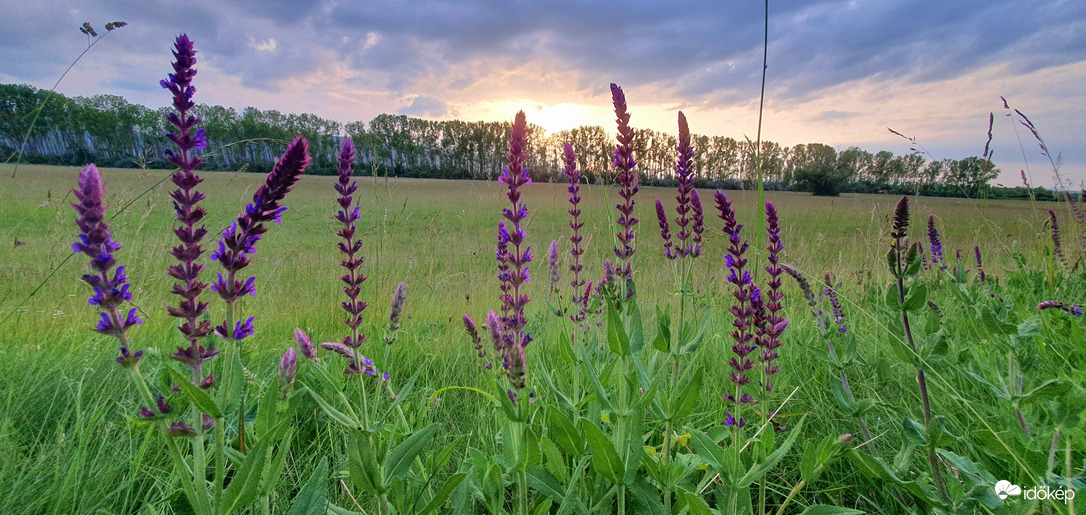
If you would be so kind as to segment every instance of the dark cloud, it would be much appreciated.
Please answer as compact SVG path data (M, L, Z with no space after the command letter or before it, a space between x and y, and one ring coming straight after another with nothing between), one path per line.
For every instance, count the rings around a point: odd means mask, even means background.
M762 14L760 3L703 1L672 4L647 0L618 7L603 3L424 0L416 2L313 2L249 0L225 3L209 0L193 0L170 7L143 1L88 2L80 9L4 0L9 22L0 33L0 59L7 74L37 81L67 61L64 53L78 47L76 27L85 20L100 24L115 18L129 21L119 53L161 55L175 34L185 30L198 42L205 61L239 78L244 86L276 92L278 78L303 77L329 62L347 65L361 75L381 77L380 85L394 95L419 95L425 78L453 74L472 63L485 62L509 67L537 59L556 71L577 70L587 78L582 86L601 93L612 80L629 88L652 83L689 103L731 101L755 96L761 68ZM915 82L947 79L995 62L1006 62L1017 73L1086 59L1086 3L1063 1L1042 2L892 1L797 1L770 4L770 87L779 100L808 98L824 88L869 77ZM451 89L469 89L478 79L462 76L451 81ZM266 47L274 39L275 50Z

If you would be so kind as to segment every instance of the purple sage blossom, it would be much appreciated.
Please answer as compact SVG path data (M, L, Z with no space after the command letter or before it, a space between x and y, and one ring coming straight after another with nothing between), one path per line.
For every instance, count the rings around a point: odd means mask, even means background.
M932 256L931 259L931 264L938 264L941 269L947 269L948 265L945 263L942 244L940 240L940 234L935 226L935 222L934 215L930 215L928 221L928 233ZM909 266L907 262L905 266Z
M166 307L169 314L182 320L178 328L188 342L188 349L178 348L179 354L193 370L194 383L202 381L201 359L187 359L188 356L201 356L210 358L216 352L212 344L205 348L198 342L210 333L210 322L202 319L209 304L198 299L208 284L198 279L205 266L198 261L204 250L200 244L207 232L202 222L207 210L197 204L206 197L195 188L204 180L194 171L205 162L195 152L206 147L207 141L204 129L193 130L201 120L190 112L195 105L193 98L196 88L191 84L197 72L194 67L196 60L193 44L185 34L176 37L172 73L159 84L172 94L174 111L168 114L167 119L177 132L167 132L167 136L174 144L178 152L166 151L167 158L179 169L169 178L177 188L170 195L174 202L175 215L180 224L173 231L181 242L169 252L179 262L168 267L167 274L177 280L171 292L180 298L178 305Z
M660 229L660 233L664 243L664 256L669 259L674 259L680 255L673 251L673 244L671 240L670 226L665 209L662 204L661 200L657 198L655 201L655 205L658 222Z
M288 347L281 359L277 373L277 377L279 385L279 390L283 398L286 399L290 391L293 386L297 370L297 354L293 346Z
M527 156L527 131L525 115L521 110L516 116L510 132L510 149L508 155L508 165L503 171L500 182L508 188L506 194L511 206L503 210L503 220L499 224L499 243L498 247L499 277L502 283L501 290L502 313L500 330L501 352L506 373L513 389L509 391L511 396L525 387L527 374L525 348L532 339L530 335L524 328L526 324L525 307L530 300L529 295L521 292L521 286L530 280L528 264L532 261L531 246L523 246L527 235L522 225L529 212L527 207L521 200L521 188L532 183L528 169L524 167Z
M388 318L388 334L386 337L386 343L392 344L395 340L394 334L400 327L400 323L407 294L406 289L406 283L400 282L394 292L390 308L390 312Z
M250 277L244 280L239 279L237 274L250 264L250 255L256 252L255 244L268 229L264 224L270 222L281 223L280 216L288 208L279 204L291 190L310 163L307 140L299 135L293 141L254 194L253 199L222 234L218 249L210 257L222 265L226 273L225 278L221 273L211 287L230 307L245 295L255 295L254 283L256 277ZM232 335L233 331L225 321L215 328L219 335Z
M703 218L701 211L700 197L697 201L697 206L693 205L695 196L693 162L695 154L691 142L690 130L685 115L680 111L678 115L679 139L677 150L677 163L675 171L675 176L678 182L676 199L677 203L676 210L677 216L674 220L677 228L677 246L679 255L696 257L700 255L701 225Z
M1067 262L1062 250L1061 241L1057 216L1053 210L1049 209L1048 211L1050 218L1051 237L1053 242L1053 254L1059 264L1066 266Z
M183 438L191 438L196 436L196 431L185 422L178 421L171 424L166 431L169 436Z
M579 259L585 250L581 245L583 238L580 231L584 224L579 219L581 212L579 205L581 199L579 194L581 175L577 167L576 159L572 145L567 142L563 148L565 160L564 173L568 181L567 193L569 198L570 207L567 211L570 216L569 227L573 231L569 239L572 244L570 252L574 262L569 265L569 270L574 273L570 284L576 294L579 288L583 286L586 281L580 275L583 270L583 265Z
M337 245L344 258L340 263L347 272L339 278L344 284L343 290L348 299L340 304L348 315L345 321L350 333L342 340L346 346L357 348L365 341L365 335L360 335L359 328L363 322L362 312L366 309L368 303L358 298L362 284L367 278L360 269L365 259L360 255L362 241L356 238L356 223L360 219L359 206L354 204L353 194L357 188L357 183L351 180L353 173L352 166L355 156L354 141L348 138L343 141L338 159L337 172L338 178L334 187L339 196L337 202L340 208L333 218L343 226L336 234L342 239Z
M766 202L765 209L767 223L768 243L767 248L769 265L764 268L769 275L769 279L766 283L767 289L763 292L766 299L764 303L765 316L764 323L760 326L759 343L763 350L760 360L764 365L765 382L764 387L766 392L773 391L771 377L779 371L779 366L773 364L779 356L777 350L782 344L780 338L789 322L780 314L784 293L781 289L781 275L785 272L780 266L780 255L784 248L780 235L780 223L777 210L772 202Z
M975 258L977 265L978 277L979 281L983 283L986 279L986 275L983 266L982 256L981 251L978 244L974 248L974 252Z
M303 358L312 361L319 361L315 349L309 336L302 330L299 328L295 328L295 342L297 347Z
M1038 310L1055 309L1061 310L1073 316L1080 316L1083 314L1083 310L1077 305L1070 305L1066 302L1050 300L1039 303Z
M741 390L750 381L746 373L755 366L749 356L756 348L754 335L751 330L754 323L755 303L760 301L761 291L753 282L750 272L746 269L747 259L743 257L750 244L741 238L741 230L744 225L738 223L731 202L723 190L717 190L715 194L716 206L724 223L723 232L727 235L729 243L725 257L726 265L729 274L727 280L735 288L732 294L736 302L728 310L733 316L732 324L734 329L730 334L734 342L731 348L734 355L728 363L732 370L730 377L736 388L736 394L724 396L729 401L741 403L754 401Z
M557 240L552 240L546 256L550 271L551 291L553 293L558 293L559 291L560 274L559 269L560 268L558 243Z
M692 232L693 230L692 245L692 255L696 257L700 256L702 252L701 246L704 228L704 213L702 203L697 189L692 189L690 194L691 198L691 208L693 219Z
M847 332L847 327L844 320L842 306L838 296L838 292L840 287L840 283L835 283L831 271L826 271L824 278L824 288L822 294L828 298L832 307L834 316L834 325L838 326L837 332L842 333Z
M639 177L634 170L636 163L633 157L632 144L634 132L629 124L630 118L624 93L620 87L612 82L611 89L618 130L616 149L614 153L614 166L617 172L617 180L619 184L619 195L624 201L616 206L620 214L616 221L620 227L617 236L619 246L614 249L615 254L621 262L617 271L624 281L626 298L632 298L634 294L633 272L631 259L636 250L634 245L635 228L640 219L633 216L634 197L639 190Z
M107 206L103 204L104 184L101 174L93 164L89 164L81 171L76 188L73 193L78 202L72 204L77 214L76 223L80 230L79 240L72 245L72 250L90 257L90 267L93 273L83 275L81 279L91 285L93 292L87 303L98 307L101 319L94 329L100 333L116 337L120 343L121 355L117 361L123 365L135 365L143 353L130 354L126 333L130 327L143 323L133 307L123 316L118 308L124 303L133 300L123 265L110 272L117 263L113 253L121 248L112 238L109 224L104 218Z

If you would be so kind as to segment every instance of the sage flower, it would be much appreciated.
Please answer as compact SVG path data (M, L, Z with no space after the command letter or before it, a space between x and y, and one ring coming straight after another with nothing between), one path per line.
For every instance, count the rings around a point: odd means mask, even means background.
M1051 236L1053 243L1053 254L1059 264L1066 266L1066 259L1062 250L1061 240L1057 216L1053 210L1049 208Z
M303 330L296 328L295 331L295 342L299 351L304 359L312 361L318 361L316 351L312 343L310 338Z
M622 199L622 203L616 206L620 214L616 220L620 228L617 234L618 245L613 251L621 262L617 271L624 281L626 288L626 298L631 298L634 294L633 272L631 262L631 258L635 252L635 227L640 220L633 216L634 197L639 190L639 178L634 170L636 163L633 157L632 144L634 132L629 124L630 116L627 110L626 98L621 88L612 82L611 87L612 97L618 129L617 142L614 154L614 166L617 172L617 180L619 184L619 195Z
M198 299L208 284L198 279L205 266L198 261L204 252L201 242L208 231L202 223L207 211L198 205L206 196L195 188L204 180L194 171L205 162L195 152L206 148L207 139L204 129L194 130L201 120L190 113L195 105L193 98L196 88L191 84L197 73L195 51L192 41L183 33L175 39L173 72L159 84L172 94L174 111L167 114L167 120L175 129L165 135L173 142L177 152L166 150L166 156L178 169L170 178L176 189L169 194L173 200L175 215L180 224L173 230L181 243L171 249L171 255L179 262L168 267L167 274L177 280L171 292L181 298L176 306L167 306L167 313L182 320L178 328L189 344L187 348L179 347L173 358L190 365L198 379L203 380L201 364L216 354L213 344L205 347L198 342L210 333L210 322L203 318L209 304Z
M393 335L400 327L400 320L402 316L403 309L406 298L406 286L404 282L400 282L394 292L388 318L388 331L390 334L386 338L386 343L391 343L395 340Z
M567 193L569 198L570 207L567 211L570 216L569 227L573 231L569 239L572 245L570 253L574 260L569 266L569 270L574 274L570 284L575 294L584 285L585 281L580 275L583 269L583 265L580 260L585 250L581 245L583 238L580 231L584 224L579 219L581 212L579 205L581 199L579 193L581 176L577 167L575 155L571 144L567 142L563 148L565 159L564 173L568 181Z
M768 252L768 264L765 268L769 278L766 282L767 289L763 293L766 298L764 305L765 313L764 324L760 325L759 343L763 352L759 359L763 362L765 377L765 391L769 392L773 390L771 378L780 368L773 363L779 356L777 350L782 344L780 338L788 324L788 320L780 315L784 294L781 288L781 275L785 272L780 266L780 255L784 248L780 235L780 223L777 210L772 202L766 202L765 209L767 222L768 244L766 248Z
M268 229L265 224L269 222L281 223L281 215L288 208L279 204L292 189L310 162L307 140L299 136L294 139L253 196L253 200L223 232L218 249L210 257L221 264L226 273L225 278L221 272L211 287L230 306L244 296L255 294L255 276L241 280L237 274L250 264L249 256L256 252L255 244ZM231 335L234 328L226 327L225 322L215 329L221 335Z
M729 377L736 387L736 395L725 395L726 400L740 404L753 402L753 398L741 390L750 381L747 372L755 366L748 356L756 349L754 334L750 331L754 322L755 304L761 301L761 291L753 281L749 271L745 267L748 261L743 256L750 244L742 239L741 232L743 225L738 223L731 202L722 190L715 191L716 207L721 214L717 215L724 221L723 232L728 236L728 245L725 260L728 271L727 281L734 286L733 296L736 302L728 309L733 316L732 325L735 329L729 333L735 343L730 347L734 355L728 362L732 370ZM740 417L739 424L744 423Z
M124 303L133 300L124 266L116 266L114 253L122 247L113 240L109 223L103 219L107 206L103 205L104 185L101 174L93 164L88 164L80 173L77 186L72 192L78 202L72 204L77 215L76 223L80 230L79 240L71 246L74 252L83 254L90 258L91 273L82 275L82 280L88 283L93 292L87 303L98 307L101 319L94 329L100 333L117 337L121 347L121 359L117 362L135 364L143 353L132 355L128 349L126 333L129 328L142 323L136 308L131 308L123 316L118 308Z
M1073 316L1080 316L1083 314L1083 310L1077 305L1070 305L1066 302L1050 300L1039 303L1038 310L1055 309L1061 310Z
M940 239L940 234L935 226L935 222L934 215L930 215L928 221L928 233L930 245L930 249L932 254L931 260L931 264L939 264L941 269L947 269L948 267L944 260L943 249Z
M676 235L679 255L696 257L700 255L701 225L701 206L699 197L695 207L694 202L696 192L694 186L693 162L695 154L691 142L691 136L685 115L680 111L678 115L679 138L677 150L677 163L675 171L675 176L678 182L676 199L677 203L676 210L677 216L675 220L677 231Z
M297 370L297 354L294 347L288 347L281 359L277 373L277 377L279 385L279 391L283 398L287 398L289 392L293 386Z
M530 296L521 292L521 286L530 280L528 264L532 261L531 247L524 245L527 234L522 225L529 213L527 206L521 200L521 188L532 183L528 170L524 165L527 158L527 128L524 112L520 111L516 116L510 132L508 166L503 171L499 181L507 187L506 196L511 205L503 210L503 220L499 222L499 242L498 247L499 277L501 281L502 314L497 343L500 339L503 362L507 377L513 388L508 393L514 400L517 392L525 387L527 374L525 348L533 338L524 328L526 324L525 307L530 300ZM488 313L488 326L491 317Z
M349 316L345 321L350 333L342 340L344 344L357 349L366 338L358 332L363 320L362 313L367 306L366 302L358 298L362 284L367 278L361 270L364 259L359 253L362 247L362 241L356 238L356 224L360 217L359 206L354 204L353 194L357 188L357 183L351 180L353 173L352 165L355 155L354 141L347 137L342 143L337 166L337 181L333 187L339 195L337 202L340 208L333 218L343 226L336 234L343 240L336 245L344 257L340 264L347 272L339 278L344 284L343 290L348 299L340 304Z
M661 201L657 198L655 202L656 212L661 235L664 243L664 256L669 259L674 259L680 255L673 251L670 230L670 225L664 208Z
M547 257L548 265L550 272L551 290L554 294L559 292L559 286L560 278L558 256L559 252L557 239L552 241L548 249Z

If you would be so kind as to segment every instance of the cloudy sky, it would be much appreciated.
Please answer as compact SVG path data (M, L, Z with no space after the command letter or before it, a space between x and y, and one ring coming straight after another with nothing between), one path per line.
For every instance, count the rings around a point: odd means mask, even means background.
M547 2L424 0L406 2L321 0L51 1L0 0L0 80L48 88L88 43L77 27L86 20L100 30L107 21L122 20L130 24L103 39L57 88L66 95L116 94L152 107L166 106L168 97L156 84L169 70L172 37L187 32L199 51L198 102L312 113L342 121L367 120L383 111L438 119L509 120L522 108L530 121L553 131L584 125L612 126L608 84L615 81L626 89L634 125L675 133L676 111L684 110L695 133L755 137L763 37L763 3L750 0L616 3L562 0ZM992 145L1006 185L1019 184L1018 170L1027 167L1036 184L1052 186L1052 168L1028 132L1007 119L1000 96L1031 118L1055 156L1062 155L1064 174L1074 188L1086 181L1086 1L925 0L785 1L771 1L764 138L788 145L811 142L907 153L911 144L888 132L888 127L914 137L935 157L957 159L982 153L987 136L989 111L996 114Z

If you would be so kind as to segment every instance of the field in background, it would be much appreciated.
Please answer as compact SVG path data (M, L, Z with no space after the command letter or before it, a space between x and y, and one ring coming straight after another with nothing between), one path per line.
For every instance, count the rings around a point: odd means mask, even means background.
M122 370L115 365L113 341L90 331L98 316L86 303L88 288L77 279L87 266L82 255L66 261L76 232L70 194L78 168L23 165L13 181L11 166L0 166L0 317L18 309L0 330L0 512L92 512L99 508L119 512L143 502L161 502L158 491L172 491L164 453L154 446L155 436L122 423L134 411L135 397ZM498 304L494 252L498 214L505 203L502 186L494 182L359 178L366 280L360 297L370 303L366 319L376 323L387 315L393 287L402 280L408 284L407 319L394 350L394 378L423 368L417 414L443 423L444 441L467 434L469 446L492 450L495 421L479 420L481 400L461 392L444 395L426 412L423 397L448 384L471 385L479 367L458 319L465 311L477 319ZM884 260L895 197L847 194L830 200L799 193L766 192L781 212L784 259L817 280L828 269L844 281L845 308L855 332L865 336L859 349L869 364L852 380L858 396L893 400L915 396L914 369L894 368L879 360L885 320L874 313L889 278ZM242 310L256 315L257 336L246 340L255 381L272 377L277 357L290 343L294 327L305 328L316 340L333 341L344 335L334 214L333 177L305 177L287 199L283 225L271 227L247 271L257 277L257 296L242 301ZM166 171L104 169L110 216L125 208L112 222L120 264L125 265L146 324L129 333L135 347L157 350L158 358L183 342L164 313L171 283L166 276L174 222ZM1014 249L1039 261L1049 234L1041 229L1049 207L1018 201L982 201L915 197L911 236L927 245L924 223L929 214L936 214L948 259L960 248L966 268L974 268L973 245L981 245L989 275L998 277ZM808 431L818 435L854 433L853 421L835 413L813 351L823 349L805 303L789 278L786 283L785 311L793 323L785 334L778 384L787 391L801 387L786 411L815 414ZM558 238L563 261L569 254L565 185L533 183L524 192L531 215L527 234L535 255L528 318L537 340L528 348L529 369L549 366L556 320L546 313L547 272L542 258L549 241ZM723 419L727 319L723 277L723 238L706 190L706 254L696 261L697 292L716 306L714 329L697 356L710 378L693 420ZM673 282L670 264L664 260L651 202L659 196L673 214L674 189L645 188L636 196L639 225L634 263L648 329L654 304L668 302ZM204 173L209 243L250 199L263 174ZM611 254L613 232L607 222L617 198L614 188L582 187L589 277L599 275L599 263ZM300 458L288 465L285 489L307 478L313 462L305 450L333 448L318 416L307 441L296 438ZM901 416L889 412L871 419L872 433L892 432L870 447L894 453ZM730 191L748 236L753 237L759 213L751 192ZM935 407L963 434L973 424L944 397ZM981 343L986 333L976 327L955 345L964 348ZM17 305L57 266L61 269L22 308ZM213 320L221 314L221 303L208 292ZM854 486L854 491L879 491L877 485ZM787 494L788 478L773 477ZM218 270L210 266L202 278L208 282ZM1022 310L1036 300L1022 298ZM373 340L363 350L381 347Z

